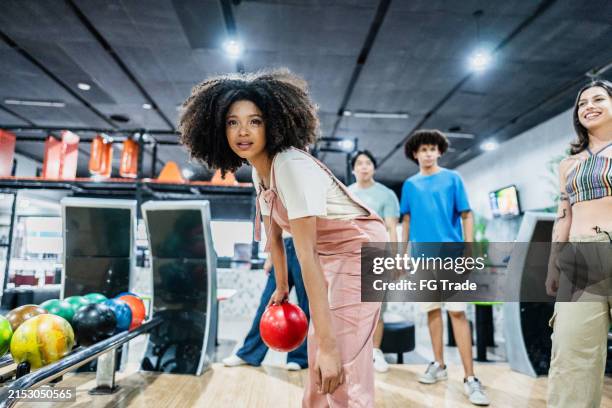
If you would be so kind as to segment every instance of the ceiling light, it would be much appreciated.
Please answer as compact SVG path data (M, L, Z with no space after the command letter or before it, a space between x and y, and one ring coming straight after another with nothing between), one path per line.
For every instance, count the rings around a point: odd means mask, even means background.
M241 43L235 40L226 40L223 45L223 47L225 51L230 57L234 58L238 58L242 53L242 47Z
M491 63L492 59L492 55L488 51L480 49L476 51L471 55L469 60L470 68L475 71L482 71L486 69Z
M84 91L87 91L91 89L91 85L87 83L83 82L81 82L77 84L78 88Z
M182 174L184 178L189 179L194 175L194 173L191 169L187 168L185 168L182 170Z
M152 105L148 103L143 103L142 106L143 109L148 110L152 109Z
M338 146L343 150L350 152L352 152L354 148L354 141L346 139L342 140L341 139L338 143Z
M480 146L481 150L486 151L492 151L498 148L498 143L492 140L491 140L483 142Z
M352 116L356 118L363 118L384 119L405 119L409 118L409 114L400 112L384 112L362 111L343 111L343 116L348 116L346 117Z
M469 139L474 139L475 137L473 134L457 132L446 132L445 135L450 138Z
M4 103L8 105L34 106L39 107L54 107L61 108L65 107L65 102L55 101L31 100L9 99L4 99Z

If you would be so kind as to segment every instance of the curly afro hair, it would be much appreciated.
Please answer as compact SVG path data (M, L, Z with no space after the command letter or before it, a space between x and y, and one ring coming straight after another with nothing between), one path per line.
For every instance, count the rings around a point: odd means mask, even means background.
M449 147L449 143L447 138L441 131L434 129L431 130L427 129L415 131L405 143L405 154L407 158L418 164L418 160L414 156L414 155L422 145L436 145L441 155L445 153Z
M319 131L319 123L315 106L309 95L306 82L286 69L245 74L230 74L210 78L194 87L190 96L183 104L183 112L179 122L180 140L188 149L192 157L205 163L211 168L220 169L223 174L228 171L236 171L245 161L232 151L226 138L226 115L231 105L236 101L245 100L251 101L261 110L265 125L266 149L270 157L291 147L302 149L315 142Z

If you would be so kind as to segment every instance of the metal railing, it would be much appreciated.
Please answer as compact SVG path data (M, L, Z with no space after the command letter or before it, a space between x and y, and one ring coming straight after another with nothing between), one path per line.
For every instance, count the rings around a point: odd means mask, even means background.
M10 407L19 401L15 399L9 399L9 395L13 395L16 390L23 390L38 387L48 383L70 371L75 369L110 351L114 350L120 346L136 337L153 329L162 323L162 318L154 318L135 329L127 333L123 332L71 354L56 362L41 368L22 377L17 379L5 387L0 389L0 408ZM0 365L4 360L4 358L0 360Z

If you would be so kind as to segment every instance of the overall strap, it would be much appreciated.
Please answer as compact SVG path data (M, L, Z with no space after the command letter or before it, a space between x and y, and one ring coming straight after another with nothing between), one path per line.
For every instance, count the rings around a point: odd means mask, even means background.
M612 146L612 142L608 144L599 150L594 154L596 156L611 146ZM590 150L589 150L587 146L587 150L592 154Z
M260 243L261 239L261 227L262 221L260 203L261 191L262 191L260 186L260 189L256 196L256 214L254 223L255 223L254 227L255 241Z

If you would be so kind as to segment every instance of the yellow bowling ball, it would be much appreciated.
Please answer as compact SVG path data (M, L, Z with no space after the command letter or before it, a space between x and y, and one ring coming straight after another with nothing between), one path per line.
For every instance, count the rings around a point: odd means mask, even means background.
M69 323L61 317L50 314L42 314L37 316L33 317L22 323L14 333L11 340L10 351L15 362L20 363L25 361L29 362L32 370L39 368L46 365L57 361L67 355L72 349L75 343L73 330Z

